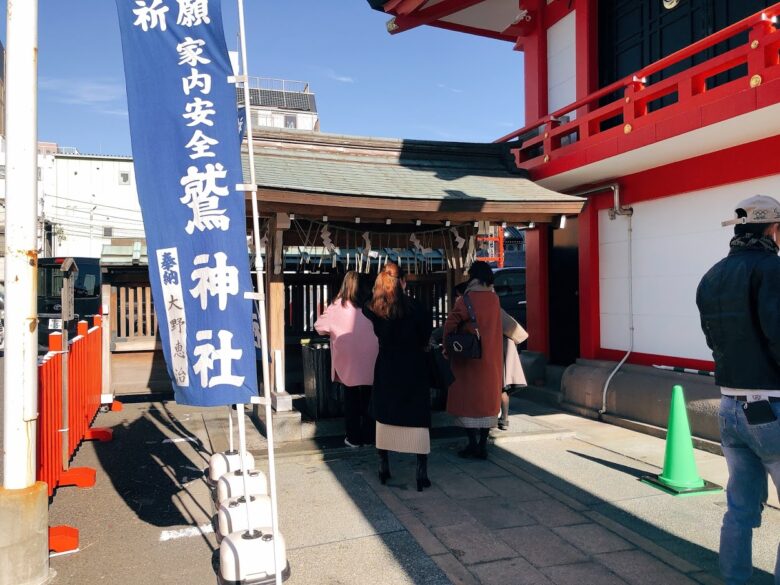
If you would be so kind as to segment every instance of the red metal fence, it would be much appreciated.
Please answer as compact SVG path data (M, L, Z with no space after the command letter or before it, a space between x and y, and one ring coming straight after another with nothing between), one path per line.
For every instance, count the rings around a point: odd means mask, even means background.
M48 495L52 496L58 487L73 485L90 488L95 482L96 470L85 467L70 467L69 463L82 441L95 439L105 441L111 440L111 430L90 427L101 405L102 381L102 370L101 317L95 315L92 329L85 320L78 323L77 336L69 342L67 352L63 351L61 333L51 334L49 338L49 351L39 364L39 402L37 467L37 479L48 484ZM50 528L50 549L56 551L69 550L78 547L78 531L72 527L60 526ZM62 382L67 371L67 385Z
M67 485L90 486L94 484L95 471L87 468L69 468L69 461L83 440L111 440L111 430L89 428L101 405L102 361L101 330L101 316L94 316L94 327L88 329L87 321L78 322L78 334L68 345L68 352L63 352L61 334L50 334L50 351L42 360L39 369L38 480L47 482L50 497L57 487ZM63 372L67 369L67 385L63 387Z
M85 320L78 323L78 334L68 345L67 351L63 351L61 333L49 334L49 351L43 358L38 368L38 480L48 484L50 498L58 487L69 485L88 487L95 485L95 470L88 467L70 467L70 461L82 441L92 439L111 441L111 429L89 428L101 405L103 361L101 337L102 322L100 316L94 316L92 329ZM78 548L78 530L69 526L52 526L49 530L49 549L58 552Z

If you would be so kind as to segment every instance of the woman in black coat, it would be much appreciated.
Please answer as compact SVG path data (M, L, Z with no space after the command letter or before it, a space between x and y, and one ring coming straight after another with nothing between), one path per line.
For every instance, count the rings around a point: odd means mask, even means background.
M427 458L430 451L430 398L429 369L426 354L432 327L430 318L424 308L405 294L405 283L403 270L396 263L387 263L376 279L371 301L364 306L363 312L373 323L374 331L379 341L379 352L375 365L371 410L376 423L376 444L380 457L379 479L384 484L390 476L388 451L418 454L416 478L418 492L431 485L427 475Z

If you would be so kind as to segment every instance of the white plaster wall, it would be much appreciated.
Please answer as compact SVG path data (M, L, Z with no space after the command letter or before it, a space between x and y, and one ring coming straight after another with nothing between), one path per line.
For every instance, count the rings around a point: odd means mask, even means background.
M644 353L710 361L712 356L701 332L695 298L696 287L704 273L727 253L733 228L721 228L720 222L731 217L737 202L754 194L766 194L780 198L780 175L698 191L634 205L633 225L633 311L635 332L634 351ZM610 221L606 210L599 213L599 265L601 328L601 346L607 349L626 350L629 344L628 275L628 220L624 216Z
M128 158L112 157L86 157L70 158L56 157L52 177L45 180L44 212L47 219L57 225L57 231L64 237L55 237L55 255L99 257L104 244L110 243L111 238L103 236L103 227L113 227L113 238L143 238L144 234L132 160ZM130 183L126 185L120 183L120 172L129 172Z
M576 101L576 42L575 11L573 11L557 22L547 30L548 99L548 108L551 113Z

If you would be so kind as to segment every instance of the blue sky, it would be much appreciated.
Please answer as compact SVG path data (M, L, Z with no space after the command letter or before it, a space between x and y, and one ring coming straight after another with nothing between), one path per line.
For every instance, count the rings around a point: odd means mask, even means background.
M385 30L386 15L370 9L366 0L245 0L248 35L249 70L252 75L308 81L316 94L322 131L346 134L444 140L490 141L523 125L522 57L509 43L425 27L390 37ZM39 0L39 139L77 147L81 152L130 155L130 146L121 51L115 4L112 0ZM222 1L228 46L236 48L237 14L235 0ZM5 19L3 15L0 35L5 43ZM5 16L5 0L0 1Z

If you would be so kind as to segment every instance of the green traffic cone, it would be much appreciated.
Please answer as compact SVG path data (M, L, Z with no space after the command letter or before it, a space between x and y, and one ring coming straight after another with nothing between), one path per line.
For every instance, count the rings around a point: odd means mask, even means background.
M642 476L642 481L673 495L689 495L708 492L721 491L721 487L706 481L699 476L694 456L693 445L682 386L676 384L673 389L669 415L664 464L662 474L655 476Z

